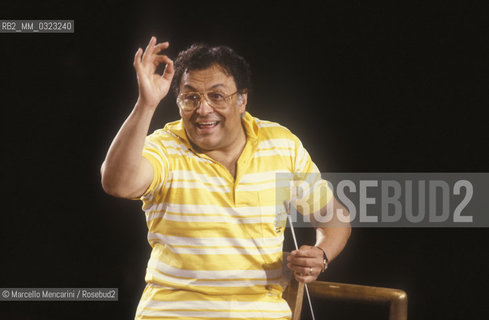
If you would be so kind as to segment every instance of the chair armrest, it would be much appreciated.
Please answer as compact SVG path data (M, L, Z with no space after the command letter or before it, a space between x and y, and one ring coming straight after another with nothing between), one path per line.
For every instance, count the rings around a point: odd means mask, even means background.
M403 290L379 287L359 285L320 281L315 281L307 285L311 295L326 298L337 299L347 301L360 301L376 303L387 303L389 306L389 320L407 320L407 294Z

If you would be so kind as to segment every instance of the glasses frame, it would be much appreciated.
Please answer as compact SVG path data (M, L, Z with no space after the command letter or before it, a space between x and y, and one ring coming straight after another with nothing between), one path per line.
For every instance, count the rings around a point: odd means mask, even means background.
M201 105L204 99L206 100L207 104L213 108L218 110L222 110L226 109L229 105L227 103L229 98L235 95L236 94L240 93L240 90L235 91L235 92L225 96L222 99L226 102L226 106L224 107L217 107L207 98L207 94L210 93L216 92L218 91L210 90L212 91L207 91L202 93L197 91L185 92L180 93L177 98L177 104L181 110L189 112L198 109ZM190 94L194 94L198 95L200 100L196 107L192 108L193 109L184 108L183 105L183 95L187 95Z

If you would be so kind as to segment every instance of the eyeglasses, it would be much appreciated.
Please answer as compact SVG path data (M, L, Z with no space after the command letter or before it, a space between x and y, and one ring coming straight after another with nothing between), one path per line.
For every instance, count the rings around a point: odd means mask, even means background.
M226 95L218 91L211 91L202 93L198 92L186 92L178 94L177 102L178 106L184 111L192 111L198 108L201 104L204 98L210 106L216 109L222 110L227 108L229 105L229 99L240 91L239 90L231 94Z

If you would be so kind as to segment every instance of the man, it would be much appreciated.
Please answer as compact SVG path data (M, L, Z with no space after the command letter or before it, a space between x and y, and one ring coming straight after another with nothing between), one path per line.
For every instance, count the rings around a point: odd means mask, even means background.
M169 46L168 42L158 43L153 36L145 50L138 49L133 63L138 77L139 97L131 113L121 128L110 147L102 167L102 184L105 191L114 196L131 199L140 198L147 218L148 240L153 248L145 279L147 284L136 313L136 319L177 318L238 318L289 319L290 311L281 294L283 227L277 227L277 195L274 180L276 173L287 172L296 175L319 172L299 140L285 128L277 124L252 117L246 110L249 82L249 67L245 60L228 47L209 47L197 44L179 54L175 66L171 58L158 54ZM317 246L303 246L297 251L293 251L287 264L299 282L313 282L324 269L327 260L332 261L344 247L350 233L349 223L334 227L326 225L317 228ZM169 91L173 79L181 120L169 123L165 127L146 137L152 117L159 103ZM339 208L345 209L330 195L320 199L322 209L333 203ZM156 68L161 64L166 64L163 74L156 74Z

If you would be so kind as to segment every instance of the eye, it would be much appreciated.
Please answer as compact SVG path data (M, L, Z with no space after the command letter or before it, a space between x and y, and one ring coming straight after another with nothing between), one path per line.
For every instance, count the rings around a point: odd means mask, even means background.
M191 101L198 101L200 98L201 97L197 94L193 93L189 93L184 96L185 101L186 100Z
M218 92L210 92L208 95L209 99L211 99L213 101L222 101L224 99L224 95Z

